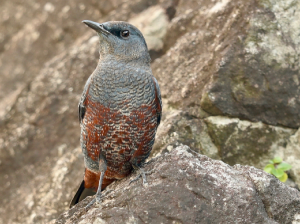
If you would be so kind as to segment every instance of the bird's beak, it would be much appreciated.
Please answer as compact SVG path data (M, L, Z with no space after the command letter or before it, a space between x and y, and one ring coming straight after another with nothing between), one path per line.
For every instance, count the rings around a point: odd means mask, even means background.
M108 35L109 34L111 33L105 29L104 28L102 24L88 20L83 20L82 22L88 26L89 27L95 30L96 32Z

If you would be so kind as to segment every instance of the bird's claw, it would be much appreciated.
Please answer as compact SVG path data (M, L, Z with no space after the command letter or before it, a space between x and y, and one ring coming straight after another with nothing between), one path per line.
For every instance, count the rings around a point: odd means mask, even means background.
M93 199L93 200L89 202L85 208L86 212L96 201L96 198Z
M146 174L151 174L155 171L151 170L146 172L142 169L144 168L139 168L138 171L139 173L137 177L132 180L131 180L129 184L131 184L131 183L136 181L141 177L142 177L143 183L143 185L147 186L148 184L147 180L146 179Z

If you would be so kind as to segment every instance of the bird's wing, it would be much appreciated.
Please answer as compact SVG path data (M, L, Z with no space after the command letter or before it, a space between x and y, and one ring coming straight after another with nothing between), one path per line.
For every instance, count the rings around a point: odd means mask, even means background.
M160 90L158 83L155 77L153 77L153 79L155 90L155 100L156 104L157 118L157 127L160 124L162 111L162 102Z
M90 76L86 83L84 87L83 94L82 92L81 98L78 105L79 118L79 122L81 123L84 117L86 111L86 107L85 103L86 99L89 89L91 82L91 76Z

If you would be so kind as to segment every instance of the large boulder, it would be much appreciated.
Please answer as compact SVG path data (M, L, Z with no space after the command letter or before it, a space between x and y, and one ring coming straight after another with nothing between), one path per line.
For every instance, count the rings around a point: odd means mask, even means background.
M257 0L254 8L247 8L250 12L250 16L241 17L240 11L233 11L225 20L229 26L225 26L223 30L227 33L234 31L235 37L227 43L228 36L223 35L224 41L217 48L223 51L222 56L217 62L214 74L211 77L210 83L206 85L206 89L201 104L204 110L213 114L224 114L254 121L260 121L274 125L280 125L295 128L300 127L300 89L299 82L300 76L299 72L300 32L299 28L300 5L300 1L272 0L267 1ZM238 31L235 23L237 19L244 21L244 27Z
M276 178L264 172L253 167L237 165L232 167L220 161L210 159L191 150L186 146L179 146L170 152L152 160L145 166L145 170L151 173L147 178L148 184L143 186L141 180L131 183L130 182L136 175L114 183L103 192L104 196L101 205L94 205L87 212L84 207L92 199L89 197L68 211L64 213L56 220L56 224L77 223L189 223L259 223L263 224L270 223L300 223L300 192L283 184Z
M223 160L231 164L240 163L244 165L254 165L262 169L275 155L287 159L286 152L294 157L292 166L298 170L295 155L300 154L296 144L287 144L300 125L300 117L298 112L300 107L299 94L299 62L298 58L299 38L297 25L299 21L295 19L300 12L300 3L296 1L254 1L224 1L207 1L195 2L190 5L180 2L177 8L177 14L170 23L165 46L166 54L155 60L153 64L153 71L160 84L163 98L164 110L163 125L158 131L158 139L154 145L153 156L167 151L180 143L188 145L196 151L214 158ZM292 169L291 176L296 183L300 184L299 178L294 175L296 171Z

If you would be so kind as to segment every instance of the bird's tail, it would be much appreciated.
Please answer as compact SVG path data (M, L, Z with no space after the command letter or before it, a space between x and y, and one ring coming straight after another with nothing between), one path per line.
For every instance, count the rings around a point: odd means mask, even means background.
M92 172L89 172L88 168L87 170L86 168L84 179L79 186L77 191L72 200L69 206L70 208L72 207L79 202L86 198L86 197L95 195L97 190L100 177L100 174L96 174ZM105 175L104 177L101 188L102 192L108 185L112 183L115 179L107 178ZM85 181L86 179L86 183Z
M89 196L95 195L96 192L92 189L88 188L85 188L85 183L83 179L79 187L78 188L78 189L71 202L70 203L69 207L71 208L72 207L76 204L84 199Z

